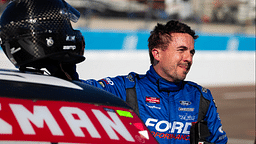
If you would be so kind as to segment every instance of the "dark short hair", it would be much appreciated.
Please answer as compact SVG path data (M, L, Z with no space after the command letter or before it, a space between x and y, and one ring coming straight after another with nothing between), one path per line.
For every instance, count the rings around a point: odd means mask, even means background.
M158 22L157 26L155 26L154 30L150 32L150 36L148 40L148 45L150 58L151 64L153 64L154 58L152 54L152 49L155 48L159 48L163 50L167 49L168 46L170 41L172 40L172 38L171 34L174 33L186 33L192 36L194 40L198 38L198 35L196 35L194 30L193 30L187 25L178 21L174 20L170 20L166 25L160 24Z

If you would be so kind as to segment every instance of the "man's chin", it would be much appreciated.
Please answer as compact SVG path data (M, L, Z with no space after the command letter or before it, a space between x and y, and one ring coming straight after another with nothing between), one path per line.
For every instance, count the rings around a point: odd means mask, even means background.
M185 80L186 76L186 74L184 74L178 77L178 81L182 81Z
M175 82L179 82L185 80L186 76L182 76L178 77L178 78L173 81Z

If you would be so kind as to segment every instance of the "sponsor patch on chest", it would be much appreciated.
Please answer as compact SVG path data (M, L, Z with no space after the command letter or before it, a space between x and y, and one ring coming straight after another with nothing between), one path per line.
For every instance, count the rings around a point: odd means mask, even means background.
M182 111L193 112L194 110L194 108L185 108L179 107L179 109L177 110Z
M183 100L179 101L181 105L186 106L188 106L192 104L190 101L181 101Z
M160 103L160 98L155 97L151 97L147 96L146 98L146 102L149 103L161 104Z

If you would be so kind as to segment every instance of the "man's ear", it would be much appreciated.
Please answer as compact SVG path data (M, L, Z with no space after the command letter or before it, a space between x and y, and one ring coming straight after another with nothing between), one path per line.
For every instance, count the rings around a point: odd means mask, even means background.
M152 54L155 60L158 61L160 60L160 49L154 48L152 50Z

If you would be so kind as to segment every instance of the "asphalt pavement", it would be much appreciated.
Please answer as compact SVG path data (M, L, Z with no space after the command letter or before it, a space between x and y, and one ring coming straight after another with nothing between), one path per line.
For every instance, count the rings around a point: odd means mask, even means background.
M233 86L229 87L225 86L221 87L210 87L211 92L216 102L217 108L218 108L218 112L222 121L223 126L223 130L227 133L229 140L228 144L253 144L255 139L255 85L250 85L252 86Z

